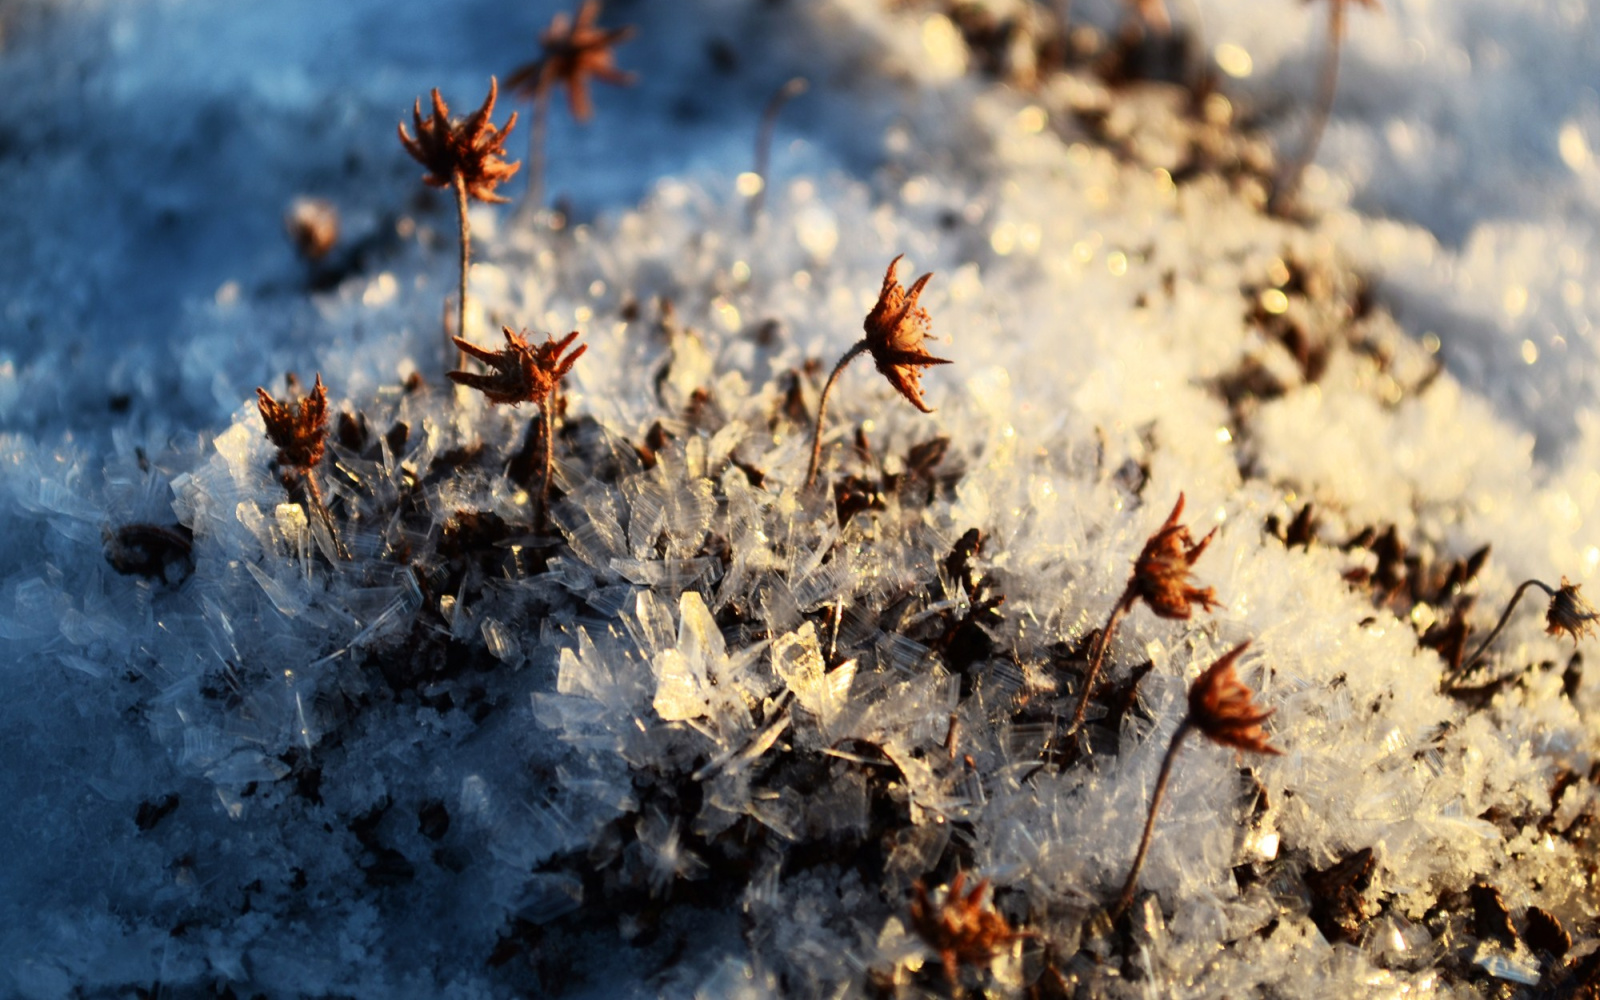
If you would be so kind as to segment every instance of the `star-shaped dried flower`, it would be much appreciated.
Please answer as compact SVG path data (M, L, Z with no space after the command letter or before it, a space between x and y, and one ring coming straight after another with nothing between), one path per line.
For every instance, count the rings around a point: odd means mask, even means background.
M516 124L517 116L514 111L503 127L497 129L490 120L497 96L497 82L492 76L489 92L482 106L462 121L453 121L437 87L432 90L433 115L423 119L419 100L414 103L415 138L408 134L402 122L398 127L400 139L407 152L427 169L422 181L431 186L441 188L451 187L454 176L461 176L468 196L481 201L502 203L509 200L495 193L495 187L518 172L520 161L505 161L504 141Z
M327 395L318 373L310 396L285 403L278 402L263 388L258 388L258 407L266 427L266 436L278 448L277 461L282 467L308 471L317 465L323 456L327 429Z
M1209 739L1221 745L1263 754L1278 755L1282 752L1271 746L1261 728L1261 724L1275 713L1272 709L1262 710L1254 703L1252 690L1237 677L1233 665L1251 644L1247 640L1225 654L1198 676L1189 689L1189 722Z
M984 904L989 881L981 880L964 896L965 873L958 871L952 880L941 905L935 909L929 899L927 890L921 879L914 883L909 908L912 928L941 958L947 978L953 987L959 982L959 966L989 961L1013 942L1031 935L1012 929L1001 914Z
M1130 588L1136 598L1142 598L1156 615L1169 619L1186 620L1191 617L1191 605L1198 605L1209 612L1217 603L1213 588L1197 588L1189 584L1189 571L1217 533L1215 528L1198 543L1194 543L1188 528L1177 523L1185 506L1185 496L1180 493L1174 508L1163 526L1150 537L1136 560Z
M636 76L615 67L613 47L630 38L635 32L634 26L606 29L595 25L601 10L600 0L585 0L574 19L559 11L539 39L543 52L539 59L517 68L508 78L508 85L526 98L535 99L543 95L557 82L566 86L572 115L577 121L586 121L593 111L587 83L589 76L614 85L631 85Z
M1579 592L1581 585L1574 585L1563 575L1560 588L1551 597L1546 613L1547 633L1551 635L1568 634L1576 645L1580 637L1594 634L1600 614Z
M456 383L480 390L493 403L515 405L525 402L542 403L587 348L584 344L563 358L563 353L579 335L575 330L558 341L548 336L543 344L533 346L522 336L507 327L502 327L507 346L499 352L490 352L458 337L454 339L456 346L493 369L491 374L456 371L447 372L448 377Z
M925 414L934 412L922 399L919 380L921 369L952 362L925 353L922 345L929 332L931 319L927 311L918 305L918 298L932 276L931 272L918 278L907 292L894 277L902 255L896 257L888 266L878 300L864 321L867 348L871 353L877 368L898 392Z

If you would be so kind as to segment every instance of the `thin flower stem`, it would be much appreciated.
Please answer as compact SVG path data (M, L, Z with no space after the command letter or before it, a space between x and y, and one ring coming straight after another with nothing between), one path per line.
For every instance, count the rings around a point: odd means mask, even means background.
M1554 598L1557 592L1547 585L1536 579L1529 579L1518 587L1499 620L1493 629L1476 650L1463 664L1460 672L1464 673L1473 667L1506 626L1513 611L1526 591L1531 587L1536 586L1543 590L1549 597Z
M351 559L351 555L341 539L324 500L312 469L298 470L300 480L305 496L305 505L310 508L309 513L320 519L333 541L335 549L340 558L347 561Z
M545 149L549 99L548 88L540 88L534 100L533 118L529 129L529 178L524 204L527 211L536 213L542 206L544 195Z
M462 172L458 171L451 175L456 196L459 220L460 269L458 293L456 336L466 340L467 336L465 327L468 277L471 245L468 217L468 196L465 179ZM466 352L456 348L456 370L466 370ZM447 352L452 343L447 335L446 342Z
M542 454L541 458L542 470L538 507L535 524L540 531L548 521L548 499L550 491L553 469L554 406L553 399L556 391L552 390L540 402L540 416L542 423Z
M1082 725L1090 696L1101 670L1117 626L1122 618L1132 607L1134 600L1133 586L1131 581L1118 600L1090 653L1090 661L1083 688L1068 731L1069 735L1076 732Z
M785 82L770 98L763 112L755 150L754 172L760 180L760 185L749 202L748 225L752 227L764 208L769 175L772 142L778 116L788 101L805 93L809 87L809 82L805 77L797 76Z
M835 381L842 371L855 357L869 349L868 341L864 338L852 346L839 360L825 384L819 399L812 452L805 485L808 490L815 481L819 469L822 443L822 434L827 405L828 396Z
M1338 84L1340 56L1347 0L1330 0L1329 42L1319 77L1318 98L1302 149L1285 174L1283 182L1273 196L1272 205L1276 211L1283 211L1296 198L1304 172L1314 159L1330 117Z
M1128 875L1117 902L1110 912L1113 922L1119 919L1131 904L1138 882L1138 877L1147 855L1160 805L1162 801L1176 756L1184 740L1195 727L1189 716L1185 715L1171 738L1160 768L1140 843Z

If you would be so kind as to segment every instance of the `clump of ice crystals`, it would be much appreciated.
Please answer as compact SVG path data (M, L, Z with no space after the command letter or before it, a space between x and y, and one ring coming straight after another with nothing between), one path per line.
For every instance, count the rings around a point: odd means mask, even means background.
M1532 615L1512 626L1480 700L1444 694L1444 661L1417 636L1452 608L1417 600L1400 616L1347 581L1377 561L1372 545L1332 545L1384 524L1449 558L1492 544L1474 622L1528 575L1593 575L1597 427L1585 398L1564 452L1538 462L1516 406L1499 412L1430 357L1452 328L1417 329L1364 287L1363 274L1394 275L1412 315L1468 314L1468 352L1498 343L1497 300L1458 299L1455 273L1493 271L1486 235L1458 256L1422 230L1334 209L1307 228L1268 220L1215 173L1187 180L1045 124L1086 98L1074 76L1031 98L971 87L897 54L914 38L949 55L951 24L885 20L862 4L835 5L886 46L885 65L964 105L907 110L888 166L868 182L828 173L780 181L753 229L723 179L663 179L640 205L561 232L511 225L482 237L473 295L484 315L539 331L582 328L589 351L570 377L550 533L532 523L523 415L398 384L397 337L358 340L374 318L429 328L436 300L395 298L412 280L355 278L320 305L337 336L321 366L351 423L318 473L351 559L284 497L253 405L198 442L120 435L103 456L63 438L0 435L6 538L0 626L11 692L3 720L15 760L0 784L20 819L0 839L14 865L0 940L10 990L36 997L146 985L302 994L485 996L631 982L671 995L816 995L937 982L938 962L905 926L908 886L970 870L993 881L1013 923L1034 930L1000 988L1058 975L1095 993L1312 994L1330 982L1376 994L1444 992L1480 973L1523 984L1542 973L1527 951L1482 949L1459 897L1478 880L1493 882L1518 920L1536 904L1591 941L1597 915L1580 834L1595 807L1596 696ZM1187 626L1131 615L1111 653L1113 689L1150 664L1125 711L1097 697L1083 757L1060 739L1089 631L1103 621L1140 545L1183 489L1199 530L1222 529L1195 572L1225 606ZM1187 680L1242 637L1255 640L1242 669L1274 716L1272 761L1192 747L1179 760L1127 937L1092 919L1121 880ZM856 336L887 259L936 272L923 298L955 364L927 376L934 417L913 412L865 369L847 373L833 394L823 492L801 490L819 375ZM181 581L118 575L106 561L107 532L140 522L193 535ZM1321 514L1320 543L1290 549L1265 532L1311 499ZM1366 849L1372 871L1334 903L1307 886ZM1184 128L1159 99L1137 105L1163 135Z

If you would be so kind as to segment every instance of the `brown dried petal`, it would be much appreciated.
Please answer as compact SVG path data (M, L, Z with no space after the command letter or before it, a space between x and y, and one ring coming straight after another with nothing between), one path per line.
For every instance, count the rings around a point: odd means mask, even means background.
M1273 715L1275 710L1263 710L1254 703L1252 690L1237 678L1233 665L1251 644L1247 640L1225 654L1195 680L1189 691L1189 721L1207 737L1218 744L1252 752L1277 755L1282 752L1268 744L1260 724Z
M904 255L899 255L888 265L878 300L863 322L867 346L878 369L898 392L925 414L934 411L923 400L920 387L921 369L952 362L926 353L922 345L929 332L931 319L927 311L919 306L918 300L932 273L922 275L907 292L895 278L896 267Z
M1560 589L1551 597L1546 616L1547 633L1551 635L1566 634L1572 638L1575 648L1580 637L1594 634L1597 620L1600 616L1595 609L1579 592L1581 585L1573 585L1563 576Z
M613 47L630 38L636 30L632 25L608 30L595 26L602 6L597 0L586 0L574 20L564 12L558 12L540 38L542 53L539 59L515 69L508 78L508 86L527 99L539 99L558 83L567 87L570 110L575 120L586 121L593 112L588 90L589 76L614 85L631 85L635 79L634 74L624 72L615 67Z
M1014 931L999 912L983 904L989 882L981 879L964 897L965 872L957 872L949 886L942 904L936 909L932 906L924 883L919 880L912 886L913 896L909 906L912 928L929 946L940 954L948 978L952 985L958 981L960 965L987 962L1000 950L1029 933Z
M459 348L492 369L490 375L455 370L446 374L454 382L482 391L492 403L517 405L523 402L540 403L568 373L588 346L583 344L564 358L563 353L579 335L573 331L558 341L547 336L546 341L536 347L508 327L502 327L507 346L499 352L491 352L460 338L452 338Z
M1198 588L1189 584L1189 571L1217 533L1215 528L1196 545L1187 527L1177 524L1185 505L1185 496L1180 493L1172 512L1159 530L1148 539L1136 561L1131 590L1135 597L1143 600L1160 617L1181 620L1190 619L1193 604L1207 611L1218 605L1212 587Z
M520 162L504 160L504 144L518 117L514 111L503 127L495 128L490 121L497 96L497 81L492 76L489 93L481 106L464 120L453 123L449 116L449 109L436 87L431 92L433 113L425 119L422 115L420 101L414 102L413 119L416 136L408 135L403 122L398 127L400 139L407 152L427 169L422 181L432 187L450 187L457 175L461 177L469 197L486 202L504 202L509 200L494 193L496 187L520 170Z
M327 394L318 372L311 394L301 400L280 403L263 388L258 388L258 408L266 426L266 435L278 449L279 465L308 471L320 462L324 450L327 426Z

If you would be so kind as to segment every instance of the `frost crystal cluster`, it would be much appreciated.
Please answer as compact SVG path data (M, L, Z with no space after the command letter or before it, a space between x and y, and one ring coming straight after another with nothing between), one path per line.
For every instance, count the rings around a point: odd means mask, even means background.
M522 60L555 9L409 3L225 5L183 0L88 9L46 2L0 13L19 33L0 68L26 158L0 155L9 272L0 276L0 798L0 994L20 996L925 996L975 990L1027 996L1573 996L1599 987L1600 686L1585 666L1600 553L1600 431L1594 345L1600 302L1600 104L1566 84L1595 68L1593 12L1563 1L1403 6L1350 21L1342 93L1295 221L1267 213L1276 161L1308 116L1321 18L1288 3L1207 0L1204 54L1229 75L1195 103L1183 72L1144 72L1114 10L1087 4L1063 37L1059 6L1020 1L613 4L639 31L617 58L639 85L596 93L593 123L552 120L545 183L561 210L471 209L477 251L457 332L484 358L583 338L535 409L453 388L438 362L442 305L456 290L454 205L419 190L390 129L417 92L467 93ZM811 489L812 428L828 366L857 340L899 254L925 342L905 385L856 372L833 387ZM1169 739L1188 720L1190 683L1226 655L1232 743L1195 739L1176 757L1131 907L1112 920ZM262 416L305 414L274 389L287 371L321 372L327 434L296 476ZM747 211L749 148L766 97L801 72L815 87L783 113L761 212ZM284 207L309 194L339 205L338 242L314 261L297 260L278 228ZM1562 579L1560 608L1522 604L1482 658L1469 656L1528 578ZM161 233L195 250L186 268L132 272L123 257ZM76 52L89 100L25 84ZM120 339L101 314L111 294L158 303ZM92 174L95 144L142 154L130 173ZM1153 559L1167 588L1111 620ZM88 147L63 150L44 112L64 114ZM216 194L227 171L242 172L247 204ZM188 121L160 106L223 95ZM1103 665L1074 726L1091 659Z

